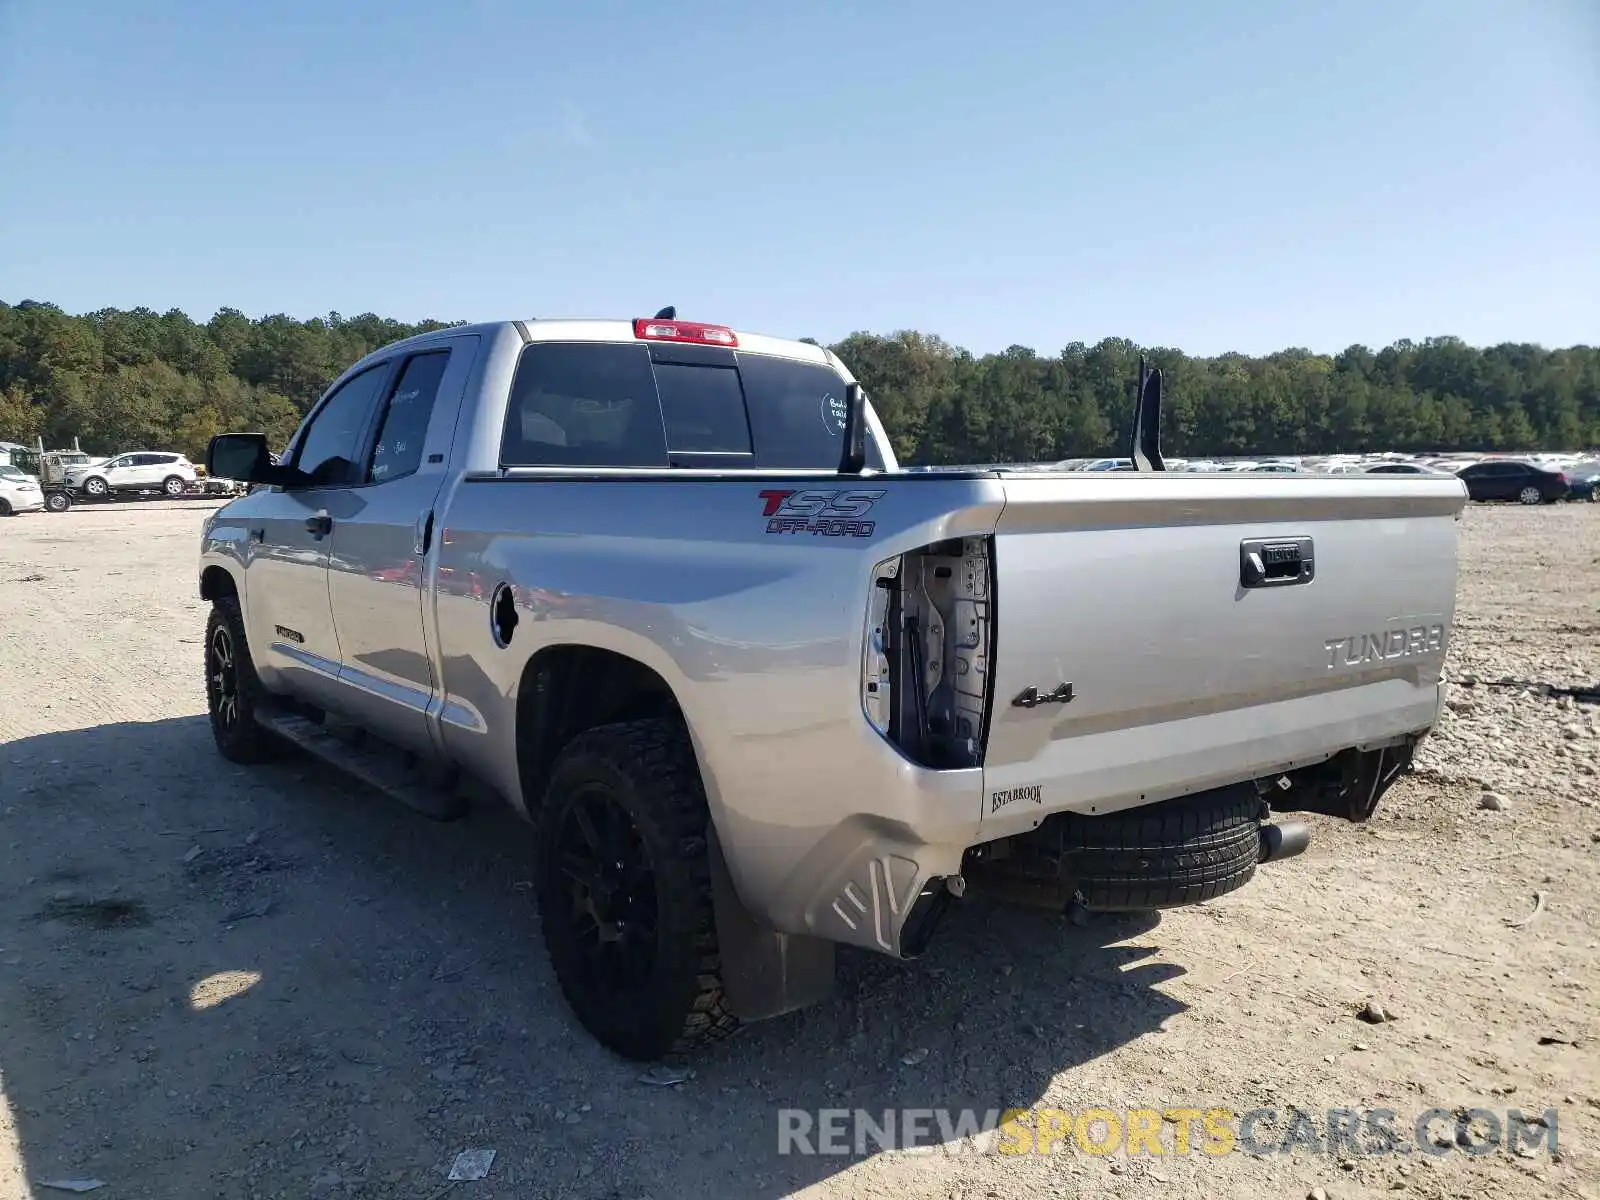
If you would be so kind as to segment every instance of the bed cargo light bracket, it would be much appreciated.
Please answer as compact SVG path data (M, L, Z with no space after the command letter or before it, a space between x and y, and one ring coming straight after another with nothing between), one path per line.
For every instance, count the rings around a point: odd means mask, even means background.
M864 392L859 383L853 382L847 385L841 457L837 472L842 475L860 475L864 471L867 457L866 434L866 404Z
M1135 410L1131 438L1130 456L1136 471L1166 471L1160 448L1160 433L1162 390L1162 377L1160 369L1148 369L1145 356L1141 355L1139 361L1139 372Z

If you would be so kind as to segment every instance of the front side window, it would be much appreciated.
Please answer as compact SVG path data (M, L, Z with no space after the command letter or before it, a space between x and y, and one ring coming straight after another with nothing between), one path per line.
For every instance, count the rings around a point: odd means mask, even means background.
M295 463L301 472L310 477L310 486L335 486L351 482L360 452L360 439L377 397L377 393L389 370L386 363L368 369L353 377L338 388L317 412L300 441Z
M400 373L384 413L366 477L368 483L390 482L414 474L420 466L426 434L442 377L449 360L449 350L416 355L408 359Z

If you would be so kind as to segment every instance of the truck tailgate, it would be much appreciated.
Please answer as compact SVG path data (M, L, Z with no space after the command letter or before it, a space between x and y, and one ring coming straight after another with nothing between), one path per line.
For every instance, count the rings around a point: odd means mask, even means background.
M1438 712L1440 674L1454 616L1457 518L1466 500L1455 478L1161 474L1119 473L1098 478L1009 476L995 544L996 608L993 707L985 763L983 820L1003 832L1036 823L1046 811L1108 812L1318 761L1348 746L1389 742L1432 725Z

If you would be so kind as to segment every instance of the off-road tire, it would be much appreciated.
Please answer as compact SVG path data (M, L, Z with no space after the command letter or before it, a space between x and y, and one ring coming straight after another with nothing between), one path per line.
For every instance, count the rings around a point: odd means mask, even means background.
M238 598L225 596L214 601L207 627L204 656L209 720L217 748L224 758L239 764L259 763L274 757L281 744L254 718L258 707L264 703L266 694L255 671L246 640ZM220 639L226 643L232 655L235 709L230 720L225 705L225 688L217 658Z
M1086 908L1095 911L1149 910L1187 905L1213 899L1241 887L1251 879L1259 862L1262 801L1248 787L1209 792L1121 813L1095 817L1071 816L1061 822L1059 837L1064 868Z
M599 1041L626 1058L644 1062L680 1056L732 1034L739 1024L725 1003L712 905L707 842L709 816L699 772L687 732L677 719L652 719L605 725L580 734L556 757L538 816L536 884L544 940L561 990L577 1018ZM653 968L637 991L618 992L601 987L589 973L562 889L568 886L557 859L556 838L567 806L597 784L625 811L646 851L655 886L656 935Z
M165 495L174 498L182 495L186 489L185 481L181 477L174 475L166 478L163 482L162 488Z

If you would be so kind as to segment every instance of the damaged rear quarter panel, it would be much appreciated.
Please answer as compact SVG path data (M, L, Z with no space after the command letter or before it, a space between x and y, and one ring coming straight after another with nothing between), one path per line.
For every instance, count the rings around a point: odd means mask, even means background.
M598 647L636 658L668 681L689 722L715 823L742 900L781 927L803 929L800 898L815 888L794 876L833 868L811 854L828 832L860 813L934 838L946 831L957 856L975 827L980 772L936 773L914 766L867 725L860 705L862 637L872 566L883 558L944 538L992 532L1002 504L998 480L869 476L842 486L836 478L571 478L532 474L514 479L468 480L453 495L439 549L437 600L444 685L444 734L450 752L517 801L516 695L524 664L541 647L569 642ZM490 632L490 597L502 581L514 587L520 618L511 647L499 648ZM771 529L773 519L792 516L821 530ZM870 535L826 523L871 520ZM881 492L861 511L864 492Z

